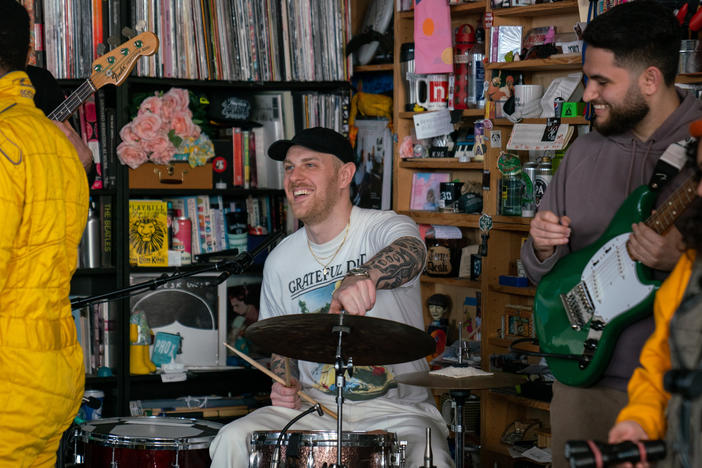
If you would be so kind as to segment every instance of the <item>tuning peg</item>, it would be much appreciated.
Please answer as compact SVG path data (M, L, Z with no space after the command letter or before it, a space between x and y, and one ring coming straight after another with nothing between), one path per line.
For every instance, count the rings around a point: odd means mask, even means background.
M99 43L96 49L98 56L100 56L104 55L107 51L106 49L107 49L104 43Z
M125 26L122 30L122 34L126 37L130 39L136 36L137 34L136 30L133 29Z
M120 45L123 42L120 35L113 35L108 38L107 41L110 47L110 49L113 49Z

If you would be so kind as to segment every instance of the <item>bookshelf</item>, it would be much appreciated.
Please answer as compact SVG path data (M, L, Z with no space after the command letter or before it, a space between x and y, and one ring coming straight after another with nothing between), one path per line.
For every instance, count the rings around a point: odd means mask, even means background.
M453 158L395 159L394 176L394 208L412 217L417 223L459 226L468 244L480 243L479 214L460 214L419 211L411 211L409 207L412 176L414 172L449 171L452 177L467 182L480 182L483 187L483 213L490 215L493 223L487 242L488 255L483 258L481 276L476 280L428 277L422 277L422 297L424 301L433 294L442 293L453 297L454 307L450 321L463 320L460 298L480 292L480 304L482 313L481 354L483 368L489 370L491 355L507 353L512 339L499 337L497 332L502 326L502 312L508 304L528 308L533 304L534 288L519 288L499 285L499 275L516 275L515 261L519 256L520 243L528 234L530 218L499 215L499 173L497 169L497 158L509 139L513 123L505 119L493 119L491 131L500 133L500 147L489 145L483 162L462 163ZM514 462L509 456L506 445L500 442L501 433L515 420L538 419L548 426L548 403L514 394L490 390L477 392L481 399L480 448L482 465L512 466ZM492 25L521 25L525 33L529 28L545 25L556 25L559 31L569 31L578 19L577 3L569 0L521 7L494 9L488 0L451 6L451 19L453 29L465 23L477 26L484 14L492 15ZM516 70L522 72L526 83L538 83L547 86L554 77L578 71L582 65L580 55L563 55L545 59L527 60L506 64L488 62L485 66L486 78L494 70ZM413 132L413 112L404 112L406 80L395 73L394 114L399 141ZM395 16L395 53L398 58L402 43L412 41L414 12L405 10ZM486 118L484 109L466 109L461 114L460 126L471 127L474 122ZM569 124L587 124L583 118L567 119ZM546 119L529 119L525 122L543 123ZM396 57L396 72L400 65ZM490 47L489 37L485 46ZM424 319L429 320L427 310Z
M105 108L114 109L113 143L111 147L112 169L116 184L107 188L91 190L91 197L110 201L112 208L112 263L94 268L79 268L72 279L71 294L86 296L105 293L128 286L132 274L145 272L172 273L176 268L140 268L129 265L128 245L129 199L160 199L166 197L220 197L226 202L244 202L249 197L264 199L285 198L281 189L271 186L246 189L230 185L223 189L146 189L129 187L128 168L117 161L114 149L120 141L118 131L132 119L135 95L173 88L183 88L208 97L230 94L246 98L259 93L288 92L296 104L310 102L306 112L289 118L299 126L324 125L343 129L343 120L323 121L321 116L344 115L343 103L348 101L350 90L348 79L350 72L349 62L343 54L343 45L348 39L345 35L349 29L351 8L339 10L338 23L335 27L323 28L317 23L317 30L334 31L334 37L306 37L305 41L336 42L334 61L303 59L301 40L287 42L287 58L280 49L276 67L247 77L235 74L222 64L223 57L216 54L210 46L224 41L210 30L211 44L189 51L185 43L172 43L175 35L188 32L174 28L166 38L163 24L158 24L156 11L144 16L149 1L132 0L128 2L109 1L109 13L120 19L104 31L104 39L127 26L132 27L143 20L147 30L156 31L161 41L161 52L169 45L182 53L184 58L204 52L207 63L205 67L185 69L169 68L178 57L170 55L171 62L164 61L165 56L141 60L137 68L121 87L104 87ZM106 394L102 417L125 416L130 414L129 401L154 398L171 398L188 395L262 393L266 396L270 388L270 380L258 371L242 367L215 369L188 370L186 382L162 383L160 375L132 375L129 371L130 346L129 333L130 306L128 300L112 301L116 311L113 329L118 339L118 356L111 376L98 376L95 371L86 375L85 389L103 390ZM73 90L83 82L84 67L64 67L61 58L46 58L58 45L53 41L44 54L44 59L65 90ZM280 7L284 2L235 2L228 6L249 4L258 11L264 5ZM44 14L36 17L46 19L59 2L48 0L43 2ZM96 54L94 45L82 45L86 47L75 53L89 56ZM57 40L52 35L56 23L51 23L45 37L48 42ZM339 104L324 104L323 96L337 96ZM262 66L263 49L258 49L262 55L245 58ZM331 9L327 8L319 21L331 21ZM387 72L387 67L370 66L369 70ZM307 2L316 8L321 8L326 2ZM296 130L292 126L284 137L290 137ZM183 5L195 8L195 2L187 1ZM254 273L261 274L259 265L252 268ZM122 35L120 42L128 39Z

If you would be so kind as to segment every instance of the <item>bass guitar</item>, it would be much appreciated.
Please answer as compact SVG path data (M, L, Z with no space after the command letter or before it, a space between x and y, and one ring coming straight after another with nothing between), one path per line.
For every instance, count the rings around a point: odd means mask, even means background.
M155 34L147 31L140 34L125 42L106 54L96 59L91 65L91 75L72 93L67 97L65 101L54 109L47 117L52 120L64 121L70 117L75 110L99 89L108 84L119 86L124 82L134 67L139 57L152 55L158 50L159 40Z
M650 314L655 293L661 282L654 281L651 269L631 259L626 246L631 230L631 225L642 221L651 213L657 196L648 186L641 186L629 195L602 236L592 245L563 257L538 285L534 303L534 323L539 345L555 378L566 385L587 386L596 382L608 365L617 339L622 329ZM691 178L682 185L643 222L660 235L669 228L695 197L696 182Z

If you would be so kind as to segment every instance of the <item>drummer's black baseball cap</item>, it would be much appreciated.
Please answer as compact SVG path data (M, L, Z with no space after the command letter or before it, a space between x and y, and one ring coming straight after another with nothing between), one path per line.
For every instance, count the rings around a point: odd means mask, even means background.
M268 150L268 154L272 159L280 161L284 160L290 147L297 145L322 153L327 153L335 156L345 163L351 162L355 163L355 157L354 152L348 139L341 134L333 130L322 127L315 127L306 129L298 133L290 140L278 140L271 145Z

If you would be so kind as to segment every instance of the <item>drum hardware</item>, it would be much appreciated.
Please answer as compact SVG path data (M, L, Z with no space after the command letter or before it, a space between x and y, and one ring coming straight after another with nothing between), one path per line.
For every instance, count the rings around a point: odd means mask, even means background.
M342 438L343 443L342 456L346 466L353 468L359 467L372 468L406 468L406 441L398 441L395 433L382 431L372 432L344 432ZM337 431L308 431L292 430L285 433L281 446L281 468L329 468L335 465L337 460ZM248 468L269 468L275 446L279 438L279 432L255 431L250 434L249 441L250 451Z
M431 444L431 427L426 427L426 441L424 457L424 464L419 468L437 468L433 464L433 456Z
M211 421L184 418L162 417L123 417L94 420L82 424L77 431L76 440L80 439L83 443L84 452L81 457L81 462L93 468L147 467L156 468L197 468L210 465L209 446L222 425Z
M512 386L524 381L524 376L519 376L515 374L496 372L489 375L481 375L455 378L424 372L415 372L397 376L397 381L405 384L440 389L448 389L451 397L455 402L456 406L455 417L455 424L450 428L455 432L456 462L456 468L463 468L464 444L464 429L463 425L464 409L464 403L471 395L470 390L506 387Z
M244 336L262 350L295 359L334 365L337 409L336 463L327 466L337 468L351 468L342 463L343 413L345 378L346 373L353 376L353 365L376 365L401 363L420 359L435 352L435 340L422 330L391 320L342 313L338 314L297 314L274 317L258 321L247 328ZM227 347L278 382L285 384L283 379L248 359L228 345ZM280 336L285 336L286 340L280 340Z
M294 418L289 422L286 425L281 431L277 441L273 456L271 462L271 468L278 468L280 460L280 450L283 438L287 432L290 427L296 422L303 417L311 413L316 411L321 418L323 416L322 405L318 403L312 407L302 413Z

